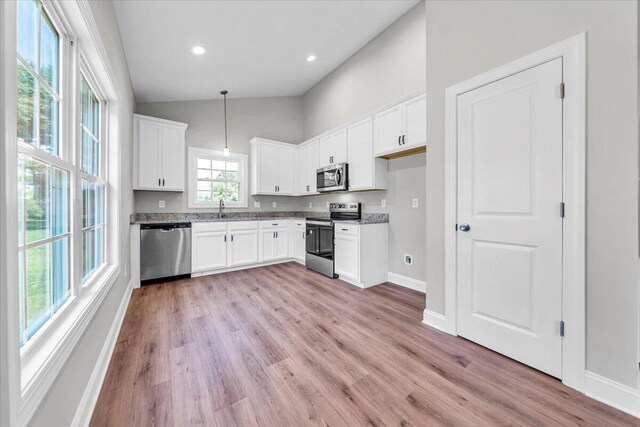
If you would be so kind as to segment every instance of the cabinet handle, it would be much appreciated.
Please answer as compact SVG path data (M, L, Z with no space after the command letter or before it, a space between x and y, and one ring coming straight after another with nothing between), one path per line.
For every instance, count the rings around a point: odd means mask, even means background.
M273 223L272 226L278 226L278 223Z
M402 143L404 146L405 142L405 135L402 135Z
M309 187L311 186L307 185L306 188L307 191L309 191Z
M278 238L278 233L276 230L275 235L275 237Z
M231 242L235 241L234 240L234 238L232 234L231 236Z
M158 181L158 186L161 186L161 178L159 178Z
M225 233L224 237L224 241L226 244L227 240L227 236Z
M164 188L165 184L165 179L162 179L162 185Z
M348 231L348 229L344 228L340 229L343 231Z
M272 232L272 238L275 238L275 232L276 231Z
M306 232L302 232L302 235L303 241L306 237Z

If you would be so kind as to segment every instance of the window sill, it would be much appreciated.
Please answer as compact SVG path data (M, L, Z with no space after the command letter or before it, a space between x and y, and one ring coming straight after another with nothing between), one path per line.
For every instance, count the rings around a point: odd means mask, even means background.
M31 418L61 370L111 288L119 276L120 268L116 265L107 265L81 295L72 299L57 313L59 318L51 319L52 323L31 343L25 344L29 346L23 349L21 359L21 401L19 415L19 425L23 425Z

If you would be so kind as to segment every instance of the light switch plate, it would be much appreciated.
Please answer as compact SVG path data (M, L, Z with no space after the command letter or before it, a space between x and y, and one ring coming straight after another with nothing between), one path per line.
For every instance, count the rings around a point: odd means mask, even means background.
M277 202L273 202L272 205L273 208L276 208L277 206Z
M159 200L159 208L165 208L165 201L163 200Z
M413 198L412 201L412 207L414 208L418 208L419 206L419 199L417 198Z
M254 201L254 208L260 208L261 206L261 202L259 201Z
M384 207L382 208L386 207L386 199L381 199L381 201L380 203L381 207Z

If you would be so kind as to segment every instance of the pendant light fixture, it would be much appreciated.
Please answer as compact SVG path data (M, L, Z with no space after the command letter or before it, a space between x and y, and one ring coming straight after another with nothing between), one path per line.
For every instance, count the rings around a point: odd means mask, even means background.
M223 96L224 100L223 99L224 107L224 126L225 144L223 152L224 157L225 156L229 156L230 154L228 146L228 140L227 119L227 96L228 92L227 90L223 90L220 92Z

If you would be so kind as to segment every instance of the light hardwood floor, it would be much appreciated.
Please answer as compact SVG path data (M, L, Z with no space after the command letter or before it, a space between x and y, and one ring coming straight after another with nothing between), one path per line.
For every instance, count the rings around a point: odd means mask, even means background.
M595 426L640 425L640 420L595 401L562 385L559 381L463 339L453 337L421 324L425 295L389 283L365 290L321 276L293 263L148 286L134 291L92 420L91 426L203 425L208 426L376 426L591 425Z

